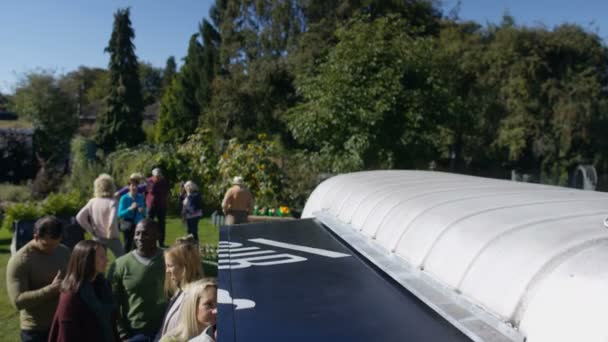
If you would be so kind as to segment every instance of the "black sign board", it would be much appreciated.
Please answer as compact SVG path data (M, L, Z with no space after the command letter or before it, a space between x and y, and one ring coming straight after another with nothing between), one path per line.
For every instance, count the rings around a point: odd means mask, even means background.
M311 219L280 222L225 226L220 229L218 341L223 342L318 341L470 341L467 337L427 306L364 259L325 227Z

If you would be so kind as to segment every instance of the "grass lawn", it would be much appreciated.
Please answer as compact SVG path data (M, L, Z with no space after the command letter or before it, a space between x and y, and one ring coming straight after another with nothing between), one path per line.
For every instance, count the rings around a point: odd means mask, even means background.
M18 313L9 302L6 290L6 266L10 257L10 244L12 235L10 231L0 230L0 339L7 342L20 341L19 332L19 317ZM209 218L205 218L199 222L199 238L201 244L208 244L217 245L219 236L217 228L212 225ZM171 217L167 219L166 245L172 245L176 238L185 235L186 230L180 219ZM212 276L217 274L217 269L209 265L205 265L206 274ZM109 259L113 260L112 252L108 253Z
M20 129L25 128L29 128L27 129L33 128L33 126L31 122L24 120L0 120L0 128Z

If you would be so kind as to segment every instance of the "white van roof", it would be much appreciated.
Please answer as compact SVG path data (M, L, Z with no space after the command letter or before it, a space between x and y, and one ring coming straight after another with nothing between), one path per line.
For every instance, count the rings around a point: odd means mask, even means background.
M608 339L608 325L604 323L608 314L608 231L602 222L608 214L608 194L544 185L508 181L429 171L395 171L369 171L338 175L323 182L313 192L307 202L302 217L316 217L335 231L360 244L383 251L445 294L439 301L447 298L474 313L480 313L486 323L494 318L498 330L512 329L530 342L545 341L604 341ZM452 315L451 323L467 325L467 317L458 317L457 311L442 308L435 298L421 298L442 314Z

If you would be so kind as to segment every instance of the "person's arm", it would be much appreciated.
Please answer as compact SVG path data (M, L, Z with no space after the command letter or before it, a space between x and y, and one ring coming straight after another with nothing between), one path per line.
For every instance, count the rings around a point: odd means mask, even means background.
M249 196L250 194L250 199L248 209L247 209L249 214L250 214L254 211L253 210L255 204L255 200L252 193L250 191Z
M125 194L129 192L129 188L128 186L124 186L116 192L115 193L114 195L117 200L122 198Z
M146 218L147 216L147 205L146 207L144 196L141 194L139 194L139 204L138 204L142 210L141 214L143 218Z
M19 310L26 309L33 309L42 304L43 306L50 299L59 295L59 285L61 281L61 274L60 270L50 284L39 289L30 290L28 273L30 269L23 259L19 259L11 258L7 266L7 275L6 279L7 285L7 289L9 300L14 307Z
M106 234L107 234L106 238L110 238L112 234L113 228L117 223L117 221L118 207L117 209L118 204L115 200L111 206L110 211L110 213L108 219L108 227L106 227Z
M121 276L116 268L116 260L110 266L107 273L107 278L110 284L113 295L116 303L118 307L118 313L117 328L119 336L123 340L127 339L129 332L130 325L126 316L127 314L125 306L126 296L122 282Z
M224 212L225 214L229 208L229 202L228 204L229 197L231 194L231 189L229 189L226 193L223 199L222 204L222 208Z
M118 217L123 219L129 215L132 215L131 206L131 201L129 196L122 196L119 203L118 213Z
M92 234L93 232L93 228L90 223L90 208L91 202L89 201L78 213L76 216L76 220L81 227L86 231Z

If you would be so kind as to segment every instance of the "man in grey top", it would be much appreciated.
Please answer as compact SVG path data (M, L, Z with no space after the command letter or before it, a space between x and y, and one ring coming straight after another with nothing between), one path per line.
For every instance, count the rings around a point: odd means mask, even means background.
M59 290L62 274L65 274L70 254L68 248L60 244L62 232L62 224L55 216L46 216L37 221L34 228L34 239L19 250L8 262L6 279L8 296L11 303L20 313L21 341L47 341L49 330L59 299Z

